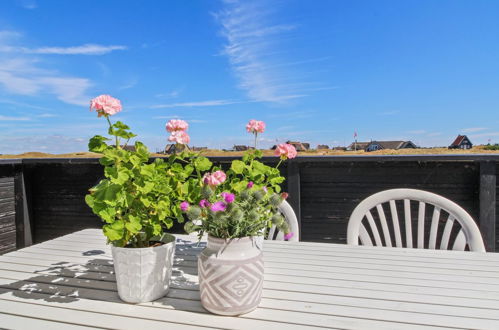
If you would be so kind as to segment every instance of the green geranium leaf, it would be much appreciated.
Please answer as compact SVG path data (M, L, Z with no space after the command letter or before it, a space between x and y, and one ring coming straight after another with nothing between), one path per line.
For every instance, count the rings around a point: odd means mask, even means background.
M135 234L139 232L142 228L141 222L139 217L137 216L129 215L128 218L128 220L125 224L126 229L133 234Z
M115 127L116 129L120 129L127 130L131 128L122 122L120 121L116 121L118 122L114 123L113 127Z
M95 203L94 198L91 194L87 194L85 197L85 201L88 206L93 209Z
M212 167L212 163L208 158L201 156L200 156L194 160L194 165L197 170L202 171L207 171Z
M146 146L141 142L140 141L136 141L135 144L136 154L141 160L145 162L149 160L150 153Z
M116 209L112 207L106 207L108 208L104 208L97 213L101 218L103 220L108 223L113 223L115 220L116 213Z
M242 174L243 172L246 167L245 163L239 160L234 160L233 162L232 160L231 169L232 171L237 174Z
M107 238L111 241L117 241L121 239L124 235L124 230L125 228L123 220L118 220L110 224L104 225L103 228L104 233Z
M122 188L122 186L117 184L111 184L108 182L106 186L101 188L95 192L95 198L98 200L103 201L113 206L116 202L116 198L118 194Z
M108 145L104 142L110 139L97 135L93 137L92 137L89 142L88 147L91 152L101 153L108 148Z

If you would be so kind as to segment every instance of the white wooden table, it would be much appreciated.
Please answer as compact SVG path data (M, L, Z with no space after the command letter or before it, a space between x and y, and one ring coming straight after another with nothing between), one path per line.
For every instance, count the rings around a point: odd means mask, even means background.
M210 314L203 309L199 301L196 256L203 247L196 246L194 236L179 236L171 291L166 297L151 303L132 305L121 302L117 294L110 251L100 230L84 230L79 232L0 256L0 328L27 329L115 328L124 329L188 329L205 328L242 329L293 329L318 328L371 329L454 328L499 329L499 254L349 246L332 244L266 241L264 246L265 278L263 297L260 307L251 313L238 317L226 317Z

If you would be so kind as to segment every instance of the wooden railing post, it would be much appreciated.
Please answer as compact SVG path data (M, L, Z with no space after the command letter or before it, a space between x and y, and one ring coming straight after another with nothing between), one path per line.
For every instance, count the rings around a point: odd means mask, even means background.
M26 187L26 177L22 165L16 170L14 178L15 200L15 211L16 233L16 248L19 249L32 245L33 243L32 231L29 211L28 195Z
M495 252L496 234L496 162L488 161L482 161L480 164L480 183L479 198L480 230L484 239L485 247L488 252Z
M301 215L301 206L300 183L300 173L299 164L297 161L289 160L288 163L287 182L288 192L289 194L288 201L294 210L297 217L299 229L300 229L299 236L300 241L302 236Z

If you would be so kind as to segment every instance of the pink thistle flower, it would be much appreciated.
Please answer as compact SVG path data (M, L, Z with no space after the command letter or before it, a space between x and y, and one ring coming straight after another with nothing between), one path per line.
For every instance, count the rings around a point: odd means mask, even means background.
M248 181L247 188L250 189L253 187L254 184L251 180L249 183Z
M246 126L246 128L247 132L252 133L262 133L265 131L266 125L263 121L259 121L252 119L254 120L250 120Z
M221 211L225 211L227 206L224 202L220 201L218 201L211 205L210 209L212 210L210 211L216 212Z
M166 130L171 133L177 131L185 131L187 130L189 125L188 124L186 121L178 119L171 119L166 125Z
M190 136L184 131L173 131L168 139L168 141L173 142L180 144L188 144L190 141Z
M282 143L284 144L280 144L276 147L275 152L274 151L275 156L280 156L280 158L284 160L287 159L292 159L296 157L297 156L297 152L294 146L290 144Z
M199 202L199 206L202 208L210 207L211 205L211 203L204 199Z
M233 203L235 199L235 195L231 193L223 192L221 194L222 198L224 198L225 202L228 204Z
M184 202L180 203L180 209L185 212L186 211L189 209L190 205L187 201L182 201Z
M286 234L285 233L284 238L286 240L288 240L294 236L294 233L292 232L290 232Z
M203 180L205 184L207 184L211 186L216 186L222 184L226 179L226 175L223 171L219 170L211 174L205 175L204 180Z
M90 110L91 112L94 108L98 114L98 117L110 115L114 115L122 110L122 106L120 100L114 98L109 95L100 95L90 101Z

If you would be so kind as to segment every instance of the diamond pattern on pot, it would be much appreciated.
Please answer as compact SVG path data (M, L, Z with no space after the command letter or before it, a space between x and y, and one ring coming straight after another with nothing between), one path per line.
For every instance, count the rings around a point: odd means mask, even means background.
M255 258L253 262L242 265L240 264L232 264L229 262L226 264L214 264L199 262L201 299L204 305L210 309L229 309L233 311L241 310L242 311L256 305L260 302L263 282L263 274L264 268L262 258Z

